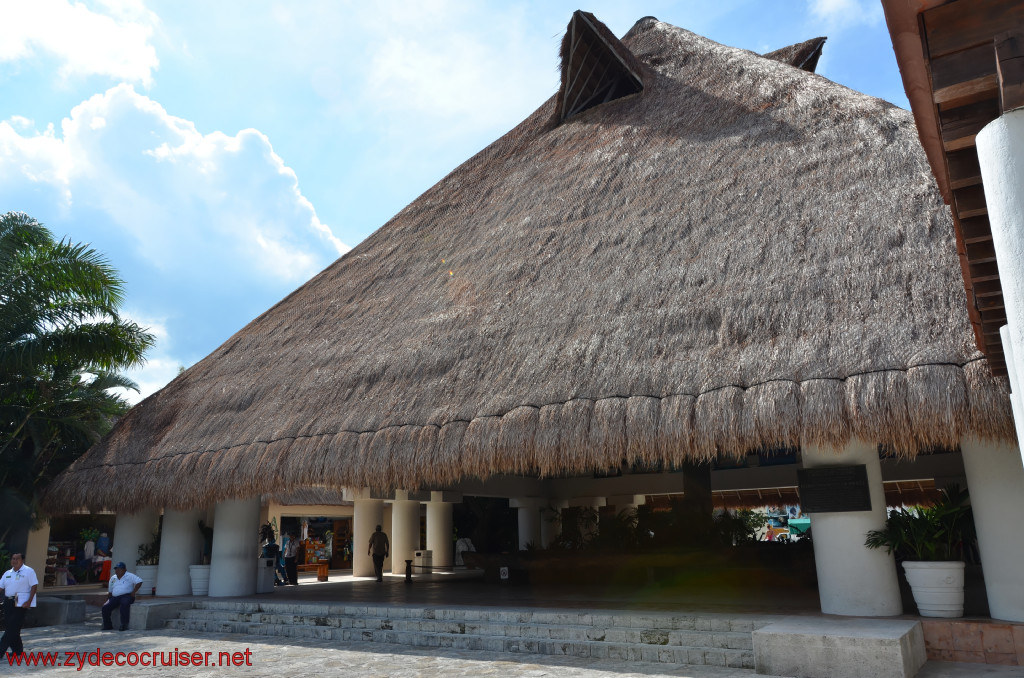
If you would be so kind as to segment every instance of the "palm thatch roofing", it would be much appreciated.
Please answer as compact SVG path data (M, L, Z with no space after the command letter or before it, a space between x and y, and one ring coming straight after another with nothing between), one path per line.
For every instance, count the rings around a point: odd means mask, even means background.
M356 247L127 414L113 431L55 481L46 501L51 509L104 506L129 511L147 505L179 508L309 486L438 489L471 477L585 473L626 463L666 463L737 454L762 446L841 445L853 437L886 443L907 457L924 448L956 446L964 435L1011 441L1014 435L1005 379L993 377L972 339L948 211L936 189L909 112L792 65L723 45L649 17L638 22L621 40L640 72L643 89L559 121L555 94L519 125L460 166Z

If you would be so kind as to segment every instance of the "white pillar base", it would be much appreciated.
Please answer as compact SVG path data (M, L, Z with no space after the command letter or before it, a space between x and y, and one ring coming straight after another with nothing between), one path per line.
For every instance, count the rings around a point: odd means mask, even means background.
M406 560L413 560L414 552L419 549L420 533L420 502L407 499L408 493L404 491L396 491L396 499L392 505L391 552L392 574L405 575Z
M370 538L377 525L383 525L383 501L379 499L354 499L353 522L353 576L360 577L374 577L374 570L372 558L367 552Z
M188 595L192 592L188 566L201 563L204 540L197 523L207 517L205 508L186 511L165 510L163 519L159 562L157 572L157 596L171 596Z
M427 522L426 529L427 549L432 552L432 565L434 569L452 569L454 565L453 514L453 504L445 501L445 492L431 492L431 501L427 503Z
M812 514L813 543L822 613L859 616L894 616L903 613L894 558L883 550L867 548L864 544L868 530L883 529L886 519L886 507L877 445L852 439L842 451L806 446L802 448L803 468L860 465L866 466L872 509L865 511Z
M111 549L111 559L114 564L122 560L129 570L133 573L139 557L139 547L152 541L154 533L158 527L159 513L156 508L147 508L135 514L117 513Z
M260 504L259 497L249 499L224 501L217 504L215 510L212 557L211 561L209 597L215 597L255 595L259 547L258 533Z
M1018 449L1012 446L982 442L975 439L965 439L960 446L970 494L991 617L998 619L1024 623L1024 578L1021 574L1021 564L1024 560L1024 469Z

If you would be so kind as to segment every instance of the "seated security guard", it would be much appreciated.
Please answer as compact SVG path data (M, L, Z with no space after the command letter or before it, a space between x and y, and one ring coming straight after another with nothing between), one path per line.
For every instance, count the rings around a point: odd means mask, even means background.
M144 581L135 574L128 573L124 562L118 562L115 566L115 575L110 578L108 585L108 599L101 608L103 623L102 630L113 630L111 614L115 607L119 607L120 623L119 631L127 631L130 617L130 605L135 602L135 596Z

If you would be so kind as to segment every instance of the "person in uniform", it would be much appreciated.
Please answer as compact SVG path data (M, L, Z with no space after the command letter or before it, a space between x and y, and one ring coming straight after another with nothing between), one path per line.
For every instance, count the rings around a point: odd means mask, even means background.
M33 569L24 564L23 554L14 552L11 556L11 567L0 578L0 588L3 592L6 629L0 640L0 656L6 656L9 650L15 654L22 654L24 650L20 634L26 612L31 607L36 607L37 577Z
M130 607L135 601L135 597L144 580L134 574L127 572L125 562L118 562L115 566L115 575L109 578L108 589L108 598L101 609L103 623L102 630L113 630L111 616L113 609L119 608L120 624L119 631L127 631L130 618Z

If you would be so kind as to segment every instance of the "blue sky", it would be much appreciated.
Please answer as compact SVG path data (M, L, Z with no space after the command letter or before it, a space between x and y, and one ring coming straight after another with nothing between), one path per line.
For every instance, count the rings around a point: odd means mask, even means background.
M558 88L558 44L574 9L590 10L620 37L639 18L650 15L728 45L764 52L824 34L829 38L817 73L844 85L907 107L879 3L866 0L732 0L680 2L599 1L585 6L562 2L465 2L454 0L404 2L177 0L0 0L0 211L25 211L62 237L93 244L119 269L128 284L127 314L152 329L159 339L146 366L132 374L147 396L223 342L245 324L359 242L452 169L522 120Z

